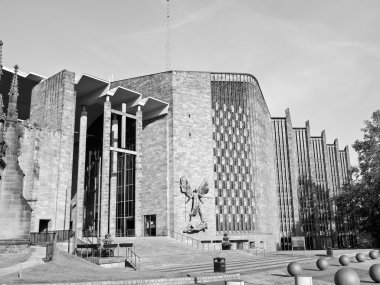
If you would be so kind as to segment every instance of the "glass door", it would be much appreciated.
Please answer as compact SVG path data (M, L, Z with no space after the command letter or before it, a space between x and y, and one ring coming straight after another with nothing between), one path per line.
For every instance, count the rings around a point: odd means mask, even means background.
M156 215L145 215L144 223L144 227L145 231L144 236L156 236Z

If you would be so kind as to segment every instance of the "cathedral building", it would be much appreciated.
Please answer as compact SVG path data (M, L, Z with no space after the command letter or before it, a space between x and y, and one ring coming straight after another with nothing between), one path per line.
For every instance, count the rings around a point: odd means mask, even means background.
M207 244L220 244L226 232L234 248L262 247L268 250L287 249L292 236L305 236L308 248L320 248L328 246L327 239L343 246L347 231L339 230L343 224L329 201L347 180L349 167L348 150L340 151L336 143L328 145L324 136L311 138L308 126L304 129L293 128L288 110L285 118L272 118L256 78L250 74L182 71L170 71L111 82L86 74L77 76L72 72L64 70L48 78L33 73L20 75L20 114L18 123L23 130L20 139L18 164L23 173L21 191L25 208L30 207L29 232L37 232L73 229L77 238L110 235L116 237L173 236L177 233L188 235ZM6 80L1 81L0 90L11 84L10 80L17 73L4 67ZM16 102L10 96L8 114Z

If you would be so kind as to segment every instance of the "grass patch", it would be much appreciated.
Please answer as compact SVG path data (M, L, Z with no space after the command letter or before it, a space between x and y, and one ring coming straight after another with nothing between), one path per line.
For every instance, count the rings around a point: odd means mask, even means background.
M133 271L123 268L103 268L78 257L60 252L56 261L50 262L23 270L22 273L22 278L17 278L17 273L6 275L1 277L1 281L4 283L14 283L18 284L29 283L46 283L69 282L102 281L130 280L137 279L161 278L174 277L184 277L185 275L176 273L170 274L155 272L145 272Z
M20 263L25 261L30 257L31 253L18 253L14 254L8 254L0 255L0 269L3 268L12 266Z

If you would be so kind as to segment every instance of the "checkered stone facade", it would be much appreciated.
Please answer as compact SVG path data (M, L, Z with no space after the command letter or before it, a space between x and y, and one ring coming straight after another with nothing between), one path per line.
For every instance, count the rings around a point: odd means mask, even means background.
M218 74L214 74L211 81L213 134L214 170L214 174L216 213L216 225L217 231L255 231L257 222L255 194L252 188L253 176L253 172L251 155L252 151L252 139L251 134L252 112L250 104L253 93L253 87L248 76L242 75Z

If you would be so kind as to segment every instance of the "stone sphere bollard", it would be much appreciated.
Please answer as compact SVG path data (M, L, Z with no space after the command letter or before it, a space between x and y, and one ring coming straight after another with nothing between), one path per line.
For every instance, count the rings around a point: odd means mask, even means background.
M378 257L378 251L374 250L371 250L369 253L369 257L372 259L377 259Z
M372 280L376 283L380 283L380 264L375 264L371 266L369 270L369 274Z
M296 276L300 275L301 271L302 273L302 268L300 264L298 262L294 261L295 262L290 262L287 267L287 269L288 273L292 276Z
M317 268L320 270L326 270L329 266L329 261L325 258L319 258L316 263Z
M346 266L349 265L350 261L350 258L349 257L345 255L341 255L339 258L339 262L342 266Z
M341 268L335 273L334 278L334 283L337 285L359 285L360 283L360 279L358 275L353 269L349 268Z
M357 253L355 257L358 262L364 262L365 260L365 255L362 253Z

